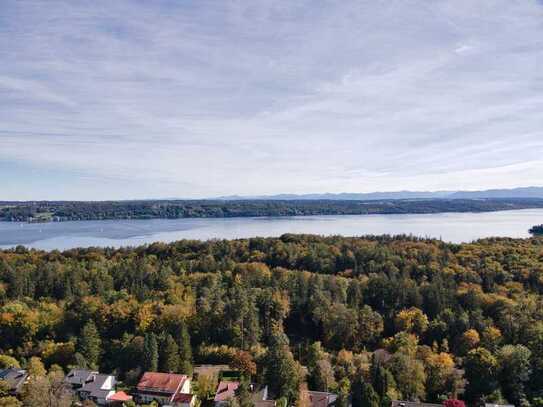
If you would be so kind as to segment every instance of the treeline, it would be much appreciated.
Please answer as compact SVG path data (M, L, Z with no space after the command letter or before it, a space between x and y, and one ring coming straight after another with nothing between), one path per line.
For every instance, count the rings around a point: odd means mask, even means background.
M106 372L114 372L130 386L144 369L189 372L193 363L230 363L258 382L269 384L273 397L296 400L301 383L306 381L310 389L338 392L338 406L347 406L350 396L354 406L387 407L391 399L438 401L449 398L463 398L471 405L508 402L520 406L543 406L543 239L490 239L459 245L407 237L350 238L285 235L279 238L158 243L131 249L80 249L46 252L19 248L0 252L0 367L14 362L24 365L37 356L49 367L92 366Z
M52 221L117 219L186 218L213 218L236 217L328 215L391 214L413 214L451 212L477 212L516 209L543 208L543 199L518 198L514 199L450 199L362 201L304 200L295 201L255 200L229 201L195 200L115 201L86 202L76 201L10 202L0 202L0 220L9 221Z

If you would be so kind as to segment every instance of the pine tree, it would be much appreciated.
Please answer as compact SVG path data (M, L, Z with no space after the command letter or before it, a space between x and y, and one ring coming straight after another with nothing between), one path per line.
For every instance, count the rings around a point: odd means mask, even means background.
M192 374L193 369L192 362L192 350L190 341L190 337L185 323L182 323L179 327L176 337L179 350L179 370L181 373L189 375Z
M270 340L270 344L266 360L266 365L265 374L267 383L269 383L271 391L276 397L284 397L291 401L296 399L299 390L300 378L298 366L289 347L289 342L287 337L280 329L275 328Z
M362 377L359 373L355 378L354 382L352 384L351 388L352 402L352 406L355 407L365 407L362 403L363 381Z
M167 334L164 339L160 351L160 371L165 372L172 372L177 373L179 370L180 361L179 356L179 348L177 344L171 335Z
M250 384L248 380L244 379L241 382L236 392L236 398L240 407L254 407L254 403L252 399L250 388Z
M91 320L85 324L81 332L81 335L79 343L80 352L83 356L86 362L91 369L97 369L98 367L100 356L102 351L101 346L102 342L98 331L94 322Z
M144 342L143 357L143 366L144 370L154 372L158 371L158 363L159 357L158 346L158 342L155 333L145 334Z
M373 387L370 383L362 383L362 393L361 398L362 406L367 407L380 407L380 400L378 395L375 391Z

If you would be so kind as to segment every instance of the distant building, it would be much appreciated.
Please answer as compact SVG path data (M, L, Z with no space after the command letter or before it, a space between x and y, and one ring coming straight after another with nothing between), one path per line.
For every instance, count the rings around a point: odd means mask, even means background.
M65 376L64 382L69 385L74 390L81 388L86 381L94 374L98 374L99 372L89 370L85 369L73 369Z
M83 385L83 386L75 391L81 400L90 400L98 405L102 406L106 405L108 400L115 392L116 380L115 376L103 374L92 374Z
M109 403L109 398L115 394L116 380L115 376L100 373L95 371L84 369L72 369L66 376L64 380L65 383L70 386L74 393L82 400L90 400L98 405L103 406Z
M190 394L191 388L190 378L184 375L168 373L146 372L139 381L135 394L135 401L139 403L150 403L154 400L163 406L174 405L176 397L183 402L188 401L188 396L179 396L182 394Z
M403 401L393 400L391 404L391 407L443 407L443 405L441 404L424 403L420 402L407 401Z
M196 396L192 394L184 393L177 393L173 398L171 402L171 406L176 407L193 407L195 404L196 400Z
M9 391L11 395L17 395L28 378L28 374L26 370L19 369L13 368L7 368L9 369L0 370L0 380L7 382L10 387Z
M227 405L229 401L235 397L240 384L238 381L221 381L217 387L216 394L214 399L215 407L219 407ZM252 400L256 407L275 407L275 400L268 400L268 386L255 384L251 384L249 389L251 393Z
M113 406L122 406L125 402L132 401L133 397L129 395L122 391L119 391L110 396L107 401L107 404Z

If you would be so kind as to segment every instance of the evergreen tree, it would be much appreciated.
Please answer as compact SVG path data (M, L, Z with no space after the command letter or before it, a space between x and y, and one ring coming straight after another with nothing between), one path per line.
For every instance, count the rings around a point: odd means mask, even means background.
M357 374L354 381L353 382L351 387L352 407L365 407L362 403L363 381L362 376L361 374Z
M190 336L186 325L183 321L177 329L176 338L179 354L179 371L184 374L188 375L192 374L193 369L192 360L192 349L191 347Z
M102 351L101 346L102 342L98 331L94 322L91 320L85 324L81 332L81 335L79 343L80 352L83 356L88 366L92 369L97 369L98 367L100 356Z
M270 389L276 398L284 397L291 401L296 399L300 381L299 373L297 363L294 358L292 353L289 348L289 342L287 336L276 327L270 339L270 345L268 349L268 353L266 358L265 377L270 386Z
M250 384L248 380L244 379L240 383L240 384L236 392L236 397L239 407L254 407L254 403L252 397L250 389Z
M158 349L158 342L155 333L150 333L145 335L144 341L143 356L143 369L147 371L156 372L158 369L159 354Z
M160 351L160 371L165 372L172 372L177 373L179 370L180 361L179 356L179 348L177 344L171 335L167 334L163 340L162 345Z
M363 383L362 386L361 402L363 407L380 407L380 400L378 395L375 391L373 387L370 383Z

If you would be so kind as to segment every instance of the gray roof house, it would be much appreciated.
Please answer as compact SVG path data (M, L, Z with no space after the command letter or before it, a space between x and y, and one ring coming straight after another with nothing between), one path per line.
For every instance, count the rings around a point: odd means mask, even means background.
M26 370L19 369L13 368L7 368L9 369L0 370L0 380L6 381L10 386L10 394L15 395L19 393L23 385L26 381L28 377L28 374Z
M76 390L82 387L85 382L94 374L98 374L99 373L94 371L83 369L72 369L66 376L64 382L72 387L72 389Z
M65 378L65 383L69 384L81 400L90 400L99 405L106 405L108 398L115 394L116 379L115 376L105 374L101 374L97 372L83 369L72 369Z

